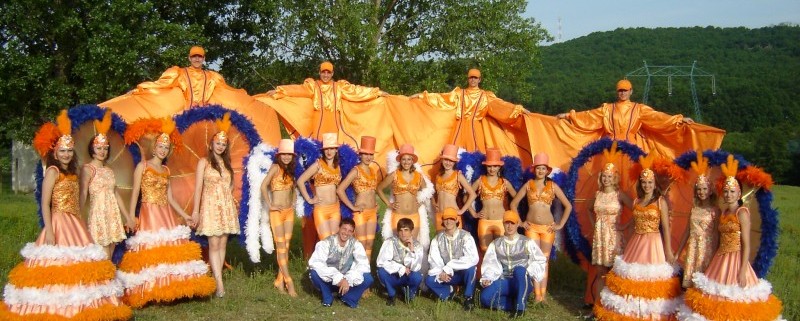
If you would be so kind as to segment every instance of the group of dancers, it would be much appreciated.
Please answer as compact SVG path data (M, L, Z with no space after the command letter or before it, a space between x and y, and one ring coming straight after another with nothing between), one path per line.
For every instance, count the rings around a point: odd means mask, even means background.
M272 233L278 270L274 285L278 291L298 296L288 263L298 197L313 207L313 215L303 218L304 246L311 282L321 293L323 306L331 306L336 292L344 304L355 309L362 295L373 283L371 260L379 220L383 242L375 261L377 279L387 291L387 305L394 305L399 294L412 301L423 283L439 300L450 300L460 288L466 311L475 307L476 288L480 288L479 303L485 307L508 311L513 316L523 315L531 292L535 302L546 301L550 258L558 232L565 227L575 206L551 177L554 167L565 167L561 153L553 164L549 153L523 154L518 147L530 145L510 136L497 136L497 129L513 136L519 133L523 111L477 88L482 75L476 70L469 71L470 88L447 94L421 93L425 104L439 104L443 112L455 101L458 121L450 144L434 144L411 138L394 151L386 137L363 135L354 143L359 163L343 174L339 152L345 131L341 115L347 110L336 93L349 90L354 101L388 95L381 91L332 81L333 64L322 63L319 81L307 81L303 86L282 86L258 100L241 99L219 77L208 77L201 64L206 52L197 46L190 51L192 67L167 71L160 81L143 84L130 94L104 103L115 111L131 112L123 103L149 101L143 97L168 88L181 89L189 107L206 105L213 97L238 97L238 110L247 113L261 101L273 102L296 94L312 102L321 157L297 170L304 161L295 151L296 140L273 137L272 110L256 124L261 139L278 142L257 195L251 195L267 213L259 219ZM138 144L143 160L134 167L131 199L127 203L115 188L115 172L108 167L110 109L101 120L95 122L95 135L87 146L91 159L78 169L69 117L63 111L55 124L44 124L33 141L45 167L41 193L43 228L38 239L21 250L25 260L10 272L0 313L3 320L53 316L83 320L124 320L131 317L131 308L180 299L225 295L222 272L228 235L240 233L234 166L231 160L230 113L218 120L196 167L191 210L176 201L166 161L182 139L172 118L142 118L128 126L123 134L126 144ZM780 320L781 305L767 281L757 278L750 264L749 211L742 203L742 188L735 175L739 165L732 159L722 166L725 175L715 187L710 179L708 165L701 152L693 166L698 174L690 223L676 252L672 249L669 194L663 194L652 166L656 154L675 153L652 141L642 141L652 153L639 159L638 173L624 173L616 143L604 153L606 160L597 182L597 191L587 213L593 225L591 263L597 268L596 281L590 283L596 318L603 320L718 320ZM603 131L621 141L643 140L638 125L656 119L665 123L661 139L692 120L681 116L669 117L629 102L631 83L623 79L617 85L619 102L590 111L557 115L582 131ZM531 178L516 187L501 173L509 155L530 164ZM482 153L484 167L476 179L456 168L460 148ZM423 171L416 147L436 151L433 170ZM193 231L208 238L208 261L204 263L200 245L189 239ZM115 245L125 240L126 252L116 267L109 260ZM619 185L629 175L636 180L636 197L629 197ZM463 229L467 216L478 220L474 232ZM634 212L630 222L622 222L621 214L626 207ZM287 121L301 119L276 106ZM379 166L375 155L388 154L386 166ZM634 235L623 244L623 232L632 228ZM380 219L377 198L387 205ZM342 216L342 206L352 211L352 218ZM302 134L297 122L286 127ZM503 130L496 126L501 118L508 120ZM201 93L191 79L202 79ZM393 123L394 139L403 130ZM81 220L81 209L89 212L87 222ZM630 120L617 117L628 109ZM555 125L555 136L567 133ZM125 239L126 231L136 234Z

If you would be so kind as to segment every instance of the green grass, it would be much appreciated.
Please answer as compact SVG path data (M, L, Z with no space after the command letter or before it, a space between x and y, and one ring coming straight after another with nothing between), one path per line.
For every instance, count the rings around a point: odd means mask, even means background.
M362 300L359 309L350 309L336 302L332 308L321 308L319 295L314 293L305 273L305 266L300 251L299 222L295 228L290 261L292 274L298 284L299 296L295 299L279 293L271 286L277 270L274 255L261 257L265 261L257 265L250 262L244 249L234 242L229 243L228 260L235 269L225 272L226 294L225 299L215 299L188 301L167 305L154 305L134 312L136 320L250 320L438 320L448 321L506 320L507 314L478 308L470 314L462 312L460 305L453 302L439 303L425 293L409 305L399 302L395 307L387 307L378 285L373 286L373 295ZM794 283L800 274L800 247L796 242L800 237L800 219L796 215L800 210L800 187L778 186L775 190L774 206L781 211L781 233L779 254L767 278L773 284L775 294L784 301L784 317L788 320L800 320L800 290ZM18 253L26 242L33 241L39 232L36 215L36 208L31 195L15 195L5 191L0 196L0 283L5 284L9 270L22 260ZM552 267L549 292L550 296L549 302L543 305L531 306L524 320L554 320L581 319L589 312L581 309L585 278L583 272L567 258L559 257ZM377 255L378 243L373 255Z

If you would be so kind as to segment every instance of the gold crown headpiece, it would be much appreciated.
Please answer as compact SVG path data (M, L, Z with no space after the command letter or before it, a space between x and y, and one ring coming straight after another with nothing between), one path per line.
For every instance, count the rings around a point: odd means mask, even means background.
M708 169L708 159L704 158L701 152L697 151L697 160L692 162L691 165L692 169L698 174L697 180L695 184L695 187L705 186L710 187L710 183L709 178L707 173Z
M161 132L156 140L156 144L162 144L170 146L171 144L170 136L175 129L176 125L174 121L170 117L162 118L161 127Z
M645 156L640 157L639 162L643 170L640 175L640 180L650 179L655 180L655 172L651 169L656 156L654 152Z
M96 134L92 142L92 146L100 146L105 147L109 146L109 142L107 134L111 126L111 113L110 109L107 109L101 121L94 120L94 126Z
M219 131L213 136L213 141L218 142L227 143L228 139L227 133L231 126L230 112L226 112L222 119L215 120L215 123Z
M736 179L736 175L738 171L739 161L734 158L733 154L729 154L727 158L727 162L725 164L721 164L721 170L725 177L725 178L722 190L727 190L725 189L731 190L740 191L741 187Z
M614 174L618 172L615 163L620 160L622 154L617 148L618 144L617 141L614 141L611 146L608 150L603 150L603 154L605 163L602 172L607 173Z
M61 148L74 149L74 140L71 135L71 121L67 113L67 109L61 111L60 115L57 118L57 126L61 135L55 144L55 148Z

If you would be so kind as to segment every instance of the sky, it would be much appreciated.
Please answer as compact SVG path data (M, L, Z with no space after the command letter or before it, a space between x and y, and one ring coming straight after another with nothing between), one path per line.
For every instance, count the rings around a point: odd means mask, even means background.
M559 29L559 17L561 21L561 42L601 31L609 31L620 28L645 27L649 28L662 27L691 27L695 26L740 27L756 28L785 23L800 24L800 1L796 0L664 0L657 1L649 0L632 1L628 0L610 1L594 0L529 0L525 16L534 18L538 22L558 41Z

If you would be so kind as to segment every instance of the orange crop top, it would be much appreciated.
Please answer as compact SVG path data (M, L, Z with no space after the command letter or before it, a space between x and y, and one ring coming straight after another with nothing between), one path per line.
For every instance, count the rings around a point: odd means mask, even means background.
M718 254L722 254L741 251L741 224L738 217L738 212L744 208L740 207L736 212L720 216L718 228L719 233L720 233Z
M412 180L410 182L406 182L403 178L403 176L400 171L395 171L396 176L392 186L392 191L394 195L398 195L406 193L411 193L416 194L419 190L421 186L421 176L418 172L414 172Z
M357 194L367 191L374 191L376 188L378 183L377 176L377 171L370 167L366 170L362 169L362 166L356 166L357 173L355 178L352 183L353 188Z
M456 195L461 187L458 181L459 171L454 171L449 178L443 178L442 175L438 175L436 178L435 188L437 192L444 192L452 195Z
M281 191L288 190L292 189L294 184L294 178L290 175L286 175L283 169L279 167L279 171L272 178L270 182L270 191Z
M542 191L538 194L534 180L530 180L528 184L527 198L529 203L530 204L539 202L547 205L551 205L555 197L553 185L553 181L549 180L545 182L545 185Z
M480 191L480 199L483 200L493 199L504 200L506 193L506 188L504 179L499 178L495 186L491 186L488 181L488 177L482 176L480 179L480 183L479 187Z
M318 163L320 167L318 172L314 176L314 186L337 185L340 183L341 179L341 169L342 168L338 167L334 169L327 165L327 162L323 160L319 160Z

